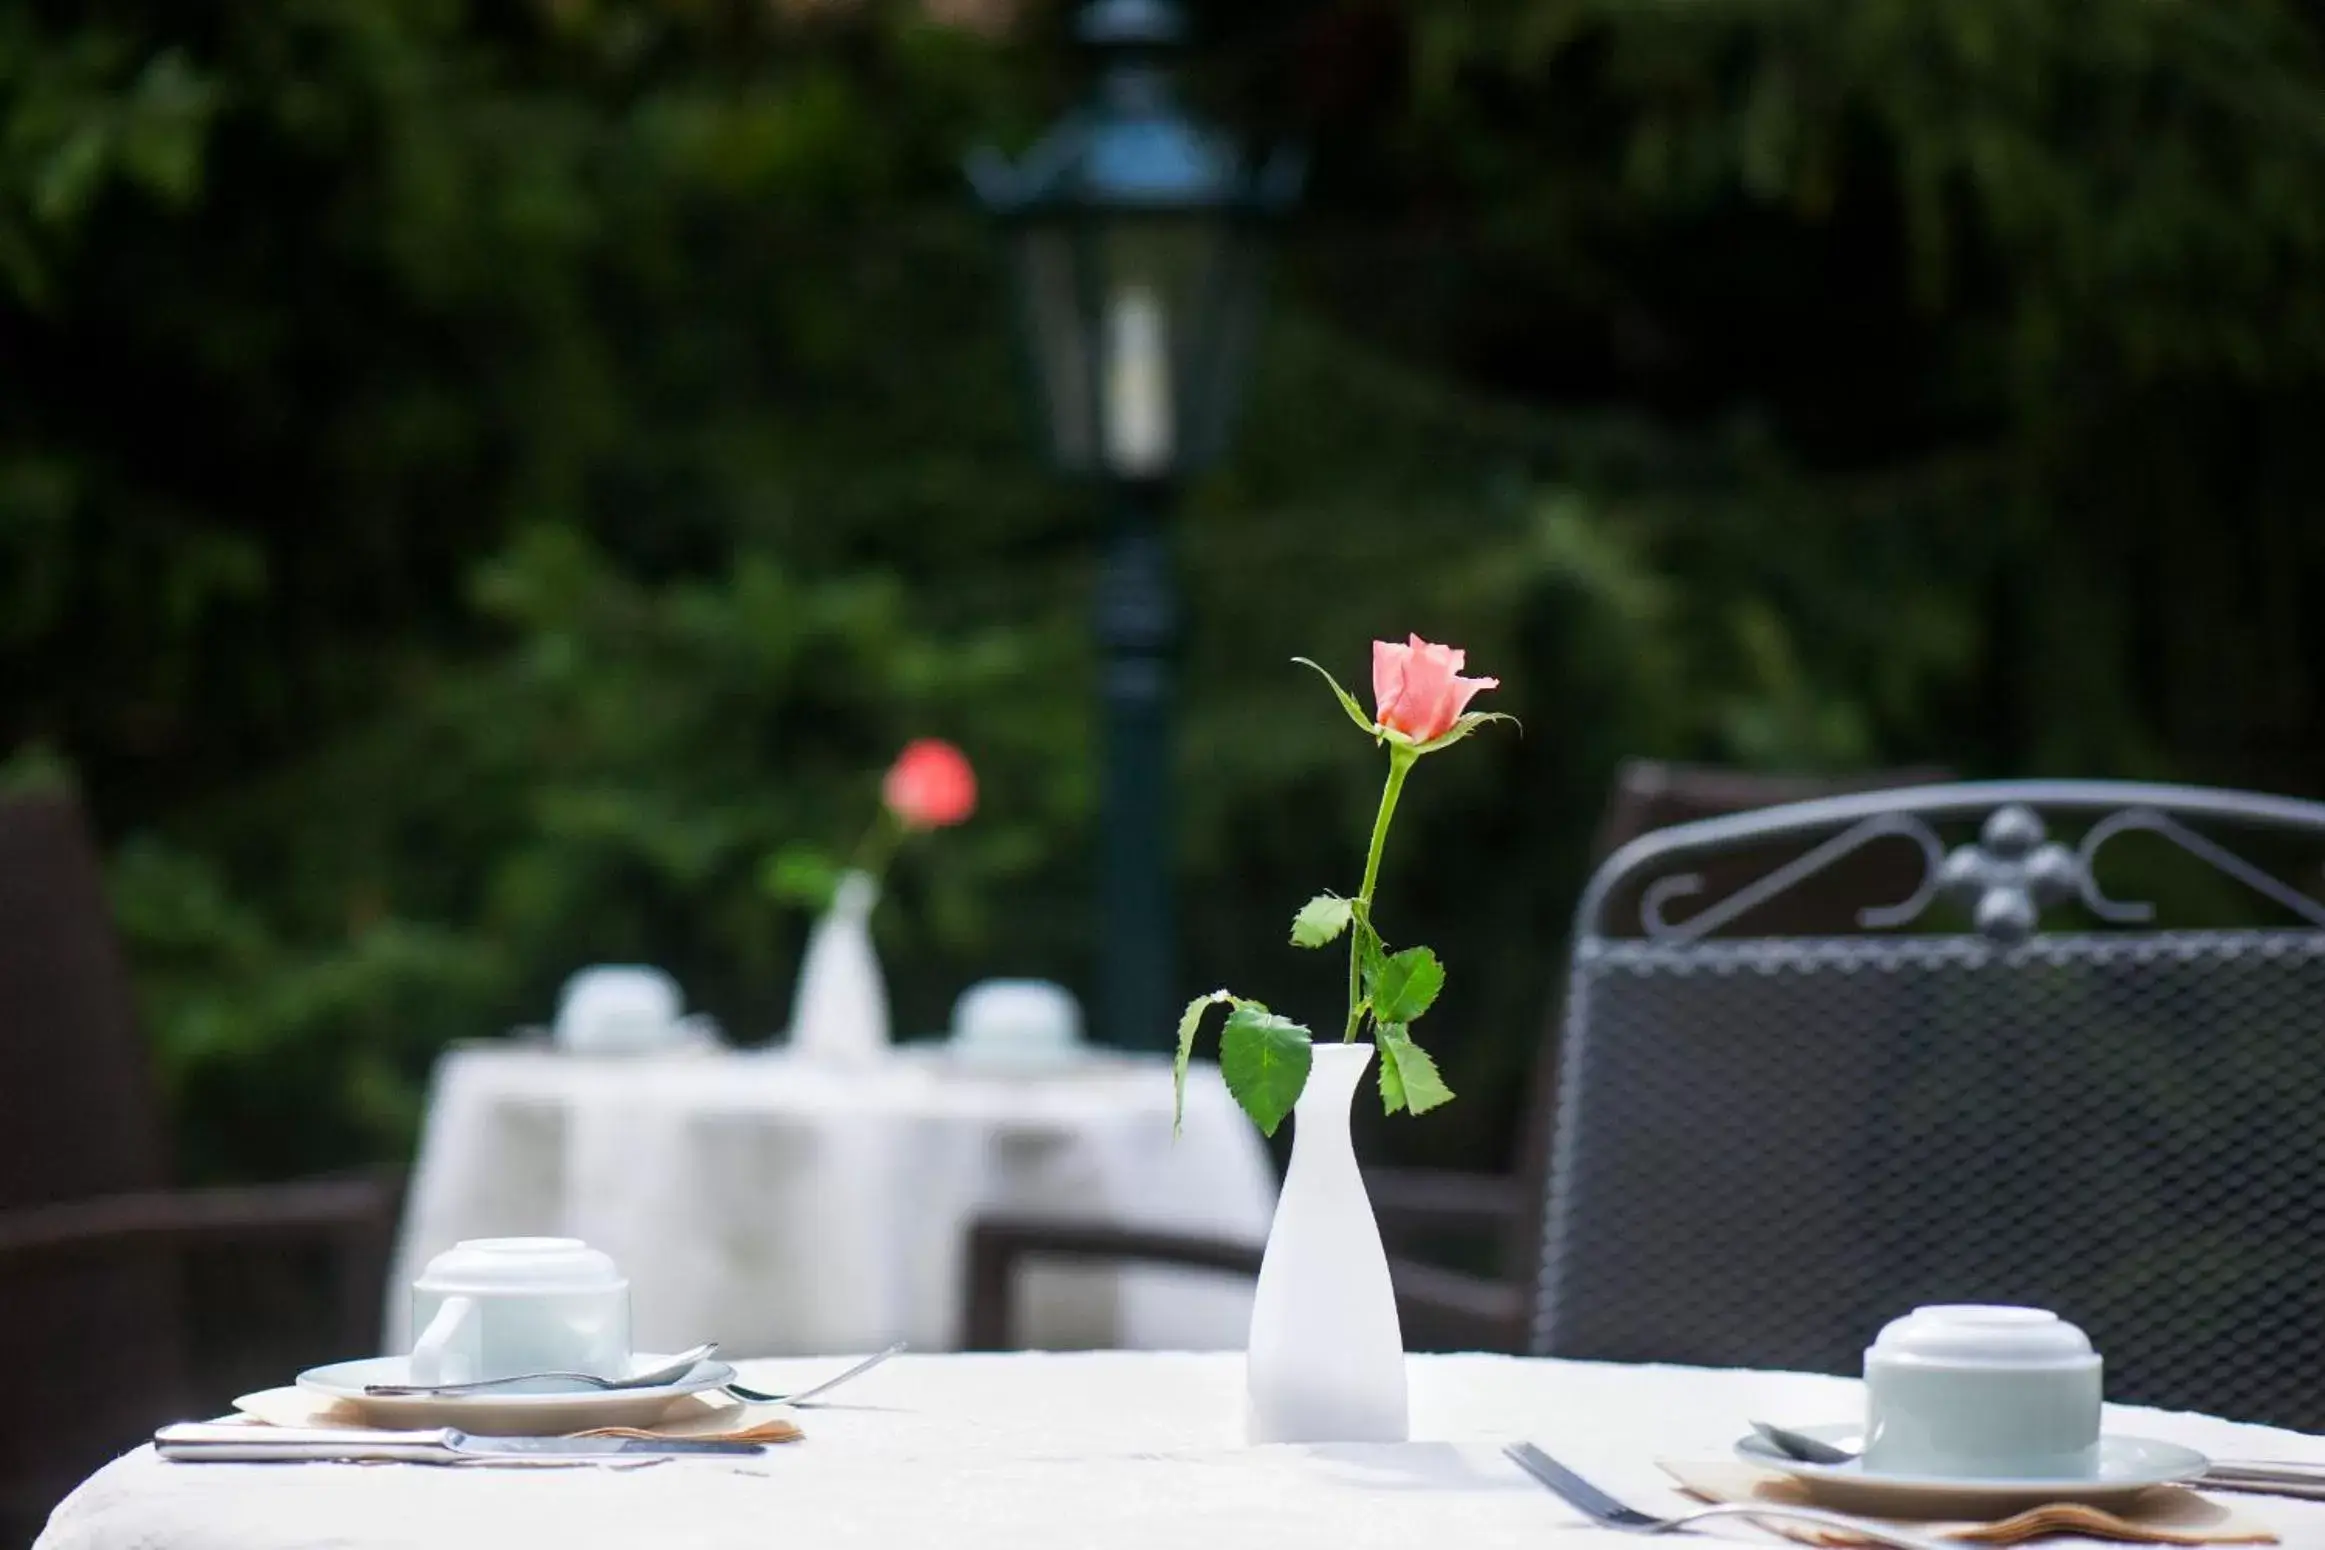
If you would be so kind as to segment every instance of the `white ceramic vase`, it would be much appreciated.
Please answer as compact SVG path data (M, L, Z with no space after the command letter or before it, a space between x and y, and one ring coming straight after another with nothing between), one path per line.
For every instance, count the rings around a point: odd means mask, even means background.
M1247 1433L1250 1442L1402 1442L1408 1435L1406 1379L1401 1333L1386 1255L1353 1150L1349 1118L1352 1101L1374 1053L1371 1043L1317 1043L1311 1073L1293 1112L1294 1146L1259 1275L1247 1355Z
M812 929L795 991L790 1028L790 1046L802 1056L837 1063L861 1063L879 1058L890 1045L889 1011L884 984L869 928L870 914L880 895L876 879L852 870L842 876L829 908Z

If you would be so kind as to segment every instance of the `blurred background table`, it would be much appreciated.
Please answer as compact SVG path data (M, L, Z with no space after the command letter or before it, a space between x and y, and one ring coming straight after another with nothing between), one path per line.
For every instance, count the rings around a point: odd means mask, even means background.
M404 1349L410 1336L406 1286L427 1258L465 1237L545 1234L578 1236L611 1253L632 1277L636 1344L653 1351L715 1338L734 1356L867 1350L901 1339L925 1351L959 1344L964 1235L972 1219L993 1212L1182 1230L1259 1242L1268 1227L1277 1185L1264 1144L1209 1065L1191 1072L1183 1137L1173 1142L1169 1061L1093 1052L1055 1069L1013 1075L965 1066L941 1049L904 1049L861 1069L816 1065L776 1051L591 1058L539 1049L471 1045L440 1062L387 1295L387 1349ZM1239 1348L1252 1296L1248 1281L1186 1270L1041 1267L1028 1271L1021 1294L1019 1340L1042 1347Z

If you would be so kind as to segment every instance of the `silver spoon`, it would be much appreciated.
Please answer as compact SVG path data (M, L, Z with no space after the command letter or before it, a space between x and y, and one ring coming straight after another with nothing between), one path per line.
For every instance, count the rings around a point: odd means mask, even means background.
M873 1369L907 1349L907 1343L901 1341L868 1357L835 1376L809 1388L787 1395L768 1394L733 1383L725 1385L726 1392L747 1402L796 1405L823 1394Z
M615 1380L576 1372L543 1372L456 1384L420 1385L367 1384L364 1391L367 1396L384 1397L453 1396L483 1392L516 1384L555 1380L594 1390L611 1391L659 1387L678 1382L718 1349L717 1343L710 1341L675 1356L655 1368Z
M1798 1431L1755 1420L1749 1423L1755 1433L1784 1455L1797 1461L1821 1465L1840 1465L1855 1461L1859 1455Z

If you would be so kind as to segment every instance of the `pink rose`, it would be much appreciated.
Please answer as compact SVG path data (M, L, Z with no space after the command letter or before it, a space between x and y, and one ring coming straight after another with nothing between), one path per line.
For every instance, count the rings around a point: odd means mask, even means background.
M976 802L976 784L972 767L958 748L940 739L918 739L907 745L886 775L882 785L884 803L907 828L922 829L950 826L963 822L973 813Z
M1473 696L1482 690L1498 688L1498 679L1460 677L1466 654L1459 648L1429 643L1412 634L1406 646L1376 640L1373 644L1373 679L1377 725L1403 734L1416 744L1431 742L1451 730Z

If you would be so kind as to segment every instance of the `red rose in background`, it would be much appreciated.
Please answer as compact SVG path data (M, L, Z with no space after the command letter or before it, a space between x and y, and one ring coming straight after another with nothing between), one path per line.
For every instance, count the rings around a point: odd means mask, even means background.
M908 829L944 828L961 823L974 813L977 791L974 771L958 747L940 739L924 738L909 743L884 777L882 792L885 805Z

